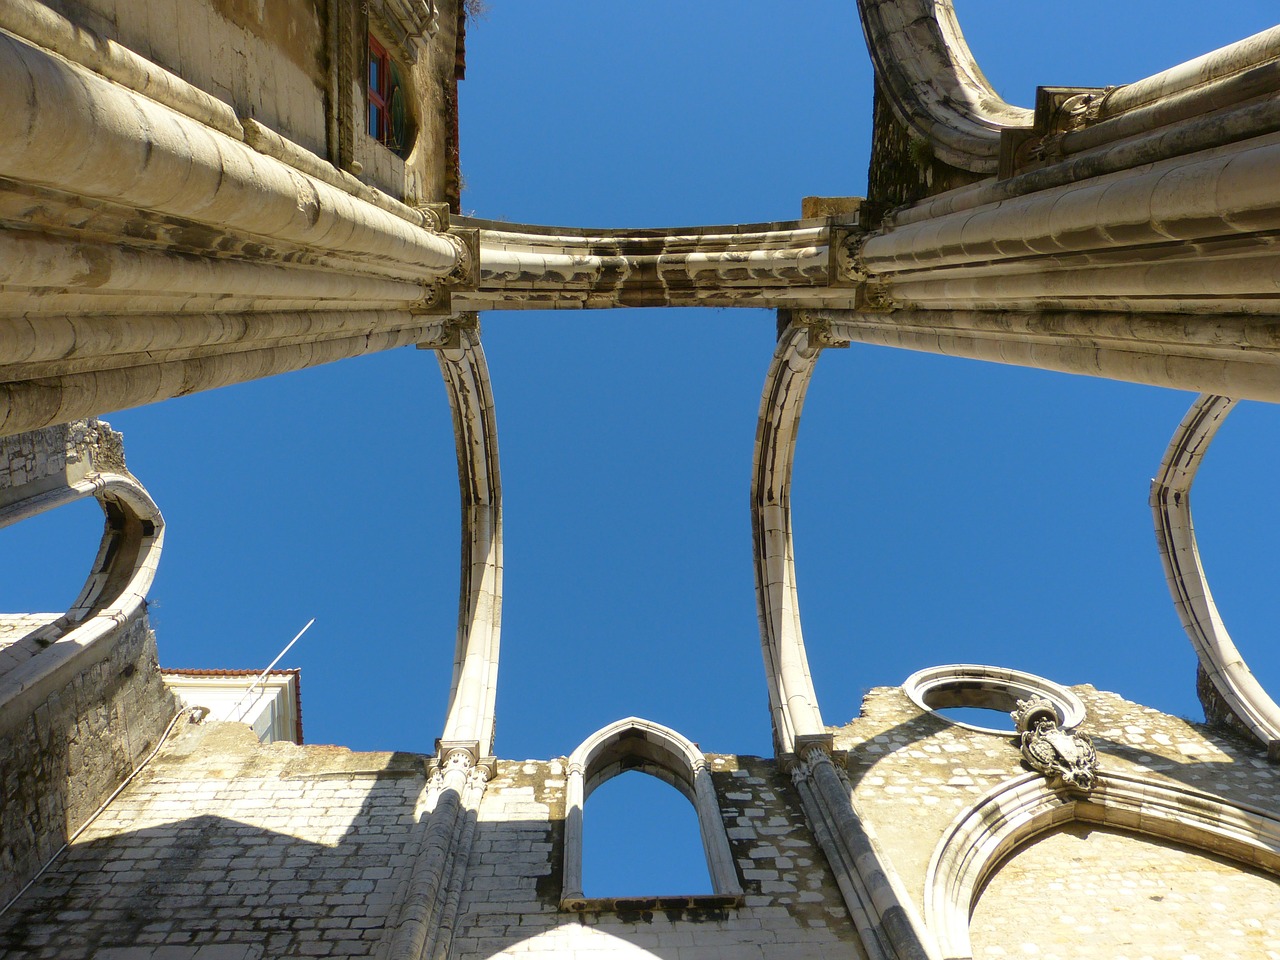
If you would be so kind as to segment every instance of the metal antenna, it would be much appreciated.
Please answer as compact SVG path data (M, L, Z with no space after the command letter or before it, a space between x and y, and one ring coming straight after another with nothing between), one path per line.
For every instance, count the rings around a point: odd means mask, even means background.
M262 673L258 676L245 693L232 708L229 716L234 714L259 685L263 683L269 675L271 671L289 650L314 623L316 618L312 618L284 648ZM248 708L247 705L236 719L241 722Z

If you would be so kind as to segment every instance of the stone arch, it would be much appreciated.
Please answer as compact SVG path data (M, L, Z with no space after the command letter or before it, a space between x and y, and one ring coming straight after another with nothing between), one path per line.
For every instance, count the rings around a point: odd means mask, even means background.
M666 726L631 716L615 722L593 733L569 756L566 796L562 906L572 907L586 900L582 887L583 806L594 788L623 772L635 770L654 776L679 790L694 805L714 894L736 896L742 893L706 760L695 744Z
M1159 474L1151 483L1150 504L1153 512L1158 547L1175 607L1207 678L1238 720L1266 747L1272 760L1280 759L1280 706L1261 686L1236 647L1218 611L1200 556L1190 508L1191 486L1211 442L1237 401L1231 398L1204 393L1197 398L1177 428L1164 455Z
M1041 834L1072 821L1092 823L1139 836L1165 840L1241 862L1252 867L1280 875L1280 818L1271 812L1241 805L1175 783L1126 773L1100 772L1095 789L1087 795L1049 786L1040 774L1027 774L1005 782L965 811L951 824L935 850L925 880L924 920L944 956L956 960L972 957L969 926L974 904L987 879L1022 845Z
M37 486L28 497L19 495L0 505L0 528L87 497L96 498L104 514L104 532L90 572L78 595L66 613L29 636L40 651L12 668L0 680L0 709L12 709L19 696L35 697L41 682L89 651L97 642L132 621L144 609L146 593L154 579L164 539L164 523L160 511L144 487L129 473L106 470L89 473L77 480L51 490Z

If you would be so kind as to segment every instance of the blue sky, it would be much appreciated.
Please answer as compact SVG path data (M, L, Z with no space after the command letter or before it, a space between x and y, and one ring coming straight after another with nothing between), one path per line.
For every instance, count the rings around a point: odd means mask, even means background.
M939 662L985 662L1029 670L1063 683L1088 683L1197 720L1193 655L1168 597L1146 502L1148 483L1192 394L855 345L822 357L803 416L793 498L800 597L807 645L827 723L853 718L863 692ZM597 727L632 713L670 724L709 751L769 754L771 747L752 580L748 487L757 407L775 336L771 312L718 309L487 314L482 319L496 402L505 498L505 595L496 751L507 758L564 756ZM169 523L152 612L164 666L263 668L311 616L317 623L281 665L302 667L306 739L361 748L430 751L443 722L457 615L458 492L449 414L433 354L405 349L114 415L133 470L154 495ZM870 70L853 2L616 3L491 0L489 17L472 25L460 102L465 211L513 221L608 226L749 222L797 217L802 195L860 195L865 189L871 106ZM1060 4L959 1L959 18L985 72L1008 101L1030 105L1036 85L1101 85L1131 81L1273 24L1275 0L1238 0L1212 8L1186 1ZM1277 476L1280 410L1248 404L1231 415L1208 457L1192 498L1206 566L1229 629L1263 683L1280 690L1280 657L1271 641L1280 606L1272 549L1278 511L1265 478ZM13 571L6 608L66 608L91 560L99 531L92 506L0 532Z

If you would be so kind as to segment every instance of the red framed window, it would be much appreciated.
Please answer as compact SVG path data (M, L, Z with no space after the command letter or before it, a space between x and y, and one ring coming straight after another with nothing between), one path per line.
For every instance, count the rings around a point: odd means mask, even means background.
M392 68L390 58L386 50L371 34L369 38L368 74L368 132L370 136L382 143L394 148L390 106L392 87Z

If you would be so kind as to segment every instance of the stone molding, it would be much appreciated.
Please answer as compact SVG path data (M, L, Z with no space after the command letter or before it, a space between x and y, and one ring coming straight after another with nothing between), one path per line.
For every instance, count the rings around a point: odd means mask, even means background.
M1228 397L1203 394L1194 402L1176 430L1165 453L1157 476L1152 480L1149 500L1155 522L1156 540L1175 608L1204 672L1231 711L1257 740L1267 747L1269 759L1280 762L1280 707L1255 678L1235 645L1219 613L1200 558L1190 506L1191 485L1215 435L1237 401Z
M464 217L452 217L453 229L475 229L479 236L479 276L475 291L455 294L461 309L601 308L623 306L739 306L784 308L823 305L852 308L857 303L856 284L835 285L830 269L832 229L847 227L845 218L818 218L770 223L636 229L585 229L518 224Z
M725 832L709 766L696 745L671 728L632 716L615 722L591 734L568 758L564 842L564 876L561 900L562 909L585 910L598 898L586 898L582 889L583 808L593 789L624 771L639 770L675 787L692 803L697 814L708 870L716 897L739 897L743 892Z
M955 819L936 848L930 863L925 886L924 920L948 960L972 958L968 921L983 884L1020 845L1052 828L1076 820L1170 841L1229 858L1280 875L1280 817L1267 810L1229 803L1221 798L1153 777L1108 771L1099 773L1096 787L1088 796L1048 784L1040 774L1032 773L1010 780L993 790Z
M800 314L825 324L836 338L857 342L1184 390L1219 392L1243 399L1280 402L1280 385L1275 358L1280 349L1274 323L1259 317L1160 313L1145 314L1110 309L1038 308L995 309L898 309L887 314L870 311L804 310Z
M940 708L953 707L976 707L1008 712L1014 711L1021 701L1040 698L1049 702L1055 708L1059 725L1067 729L1077 728L1085 720L1085 707L1079 697L1069 689L1039 676L1014 669L975 664L950 664L926 668L911 675L902 684L903 692L920 708L931 713ZM1010 730L984 727L943 717L948 722L974 731L1010 737Z
M951 166L979 173L996 173L1002 130L1031 126L1032 111L1006 103L988 83L962 35L951 0L859 0L858 6L876 77L892 103L896 115L913 133L929 145L936 156Z

